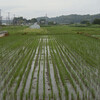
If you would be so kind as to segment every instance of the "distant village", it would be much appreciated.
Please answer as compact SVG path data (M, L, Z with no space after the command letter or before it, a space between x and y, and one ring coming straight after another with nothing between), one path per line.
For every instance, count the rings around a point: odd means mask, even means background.
M29 26L37 22L39 25L54 25L58 24L54 21L48 21L47 22L46 17L44 17L40 19L33 18L28 20L28 19L21 17L15 17L11 20L2 20L1 25L24 25Z
M0 8L0 26L1 25L27 25L28 26L32 25L37 22L39 25L54 25L58 24L54 21L49 21L47 20L48 18L46 13L46 16L38 18L27 19L23 17L16 17L14 13L14 15L12 18L10 12L8 12L6 17L2 16L2 13L1 12L2 12Z

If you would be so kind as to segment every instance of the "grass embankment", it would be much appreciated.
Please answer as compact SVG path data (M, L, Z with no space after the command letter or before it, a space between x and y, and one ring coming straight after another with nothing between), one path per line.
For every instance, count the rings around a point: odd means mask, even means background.
M38 35L47 34L48 33L46 29L44 28L36 29L26 28L20 32L24 33L22 34L31 34Z

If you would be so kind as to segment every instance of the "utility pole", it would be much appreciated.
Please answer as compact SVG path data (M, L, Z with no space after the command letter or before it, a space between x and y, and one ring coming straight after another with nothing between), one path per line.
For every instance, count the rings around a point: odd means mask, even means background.
M10 25L10 12L8 12L8 25Z
M6 15L6 25L8 25L8 17Z
M15 13L13 16L13 25L15 25Z
M46 20L45 24L48 25L47 16L47 12L45 16L45 22Z
M0 10L0 25L2 25L2 19L1 12L1 8Z

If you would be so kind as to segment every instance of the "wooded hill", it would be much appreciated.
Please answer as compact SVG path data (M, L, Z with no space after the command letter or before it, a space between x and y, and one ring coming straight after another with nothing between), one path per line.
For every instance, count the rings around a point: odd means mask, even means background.
M21 17L16 17L13 21L11 20L10 19L11 23L15 22L14 23L19 25L20 24L24 24L33 23L37 21L40 22L42 21L47 22L55 22L59 24L66 24L81 23L83 21L89 21L87 22L91 23L95 20L93 19L100 19L100 14L91 15L87 14L89 15L82 15L73 14L69 15L64 15L56 17L50 17L52 18L46 17L40 17L36 18L28 19ZM3 20L2 23L8 23L8 21L7 20Z
M92 21L97 18L98 19L100 19L100 14L92 15L87 14L89 15L82 15L72 14L70 15L64 15L56 17L49 18L47 17L38 17L37 20L43 19L47 19L47 21L54 21L60 24L65 24L76 23L80 23L82 21L86 20L90 22L94 22Z

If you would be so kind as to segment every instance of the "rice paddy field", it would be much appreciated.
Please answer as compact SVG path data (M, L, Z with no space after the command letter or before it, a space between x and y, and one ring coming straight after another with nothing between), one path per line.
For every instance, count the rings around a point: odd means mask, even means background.
M43 27L38 30L30 29L28 27L22 26L5 26L0 29L1 30L6 30L9 32L9 36L4 37L0 38L0 100L100 100L100 37L99 39L100 33L100 27L84 27L62 26L55 26Z

